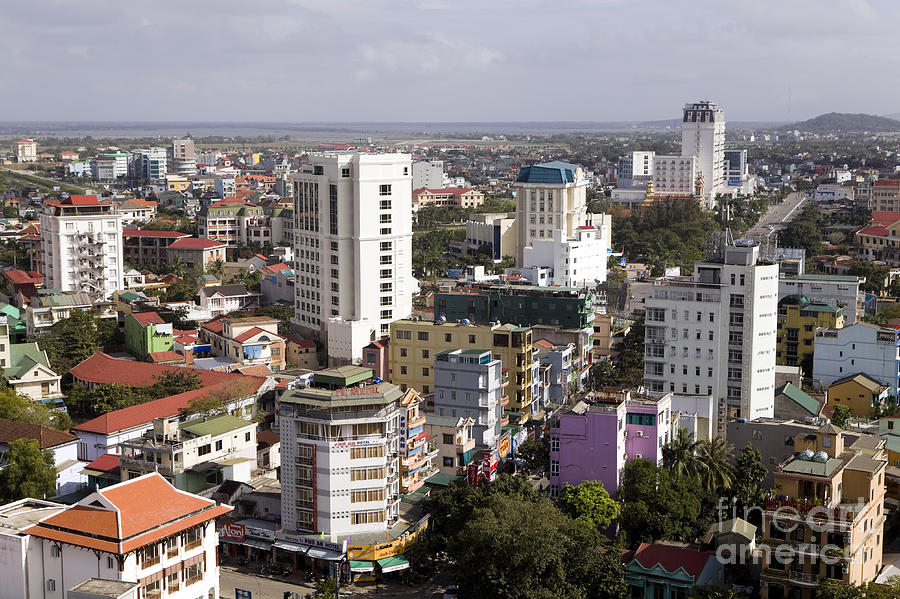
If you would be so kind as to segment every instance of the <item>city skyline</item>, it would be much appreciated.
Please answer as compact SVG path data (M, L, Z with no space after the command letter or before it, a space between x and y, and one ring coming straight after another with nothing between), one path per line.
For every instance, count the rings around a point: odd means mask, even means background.
M260 5L221 1L214 7L180 3L177 13L147 13L136 5L43 3L37 11L25 2L8 7L0 31L7 62L4 75L9 89L35 91L6 95L3 115L12 120L351 122L414 122L621 121L677 118L671 107L706 98L724 107L731 121L799 121L827 112L900 113L900 84L881 75L896 66L891 25L900 14L900 8L882 0L833 0L823 9L820 2L693 3L688 10L682 5L654 1L638 5L612 0L525 1L499 0L488 5L424 0L393 5L381 1L329 4L303 0ZM860 96L855 86L822 85L829 75L852 74L855 80L877 80L882 93Z

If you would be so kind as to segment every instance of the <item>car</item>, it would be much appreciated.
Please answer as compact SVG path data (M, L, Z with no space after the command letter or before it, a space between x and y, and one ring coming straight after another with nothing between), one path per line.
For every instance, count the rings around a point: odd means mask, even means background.
M446 587L446 588L443 594L443 599L458 599L458 589L456 585L450 585Z

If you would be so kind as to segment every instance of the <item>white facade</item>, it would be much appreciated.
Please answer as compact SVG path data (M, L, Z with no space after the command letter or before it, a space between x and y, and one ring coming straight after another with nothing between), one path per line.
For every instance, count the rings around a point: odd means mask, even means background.
M858 276L844 275L830 275L808 274L791 275L779 274L779 299L792 295L802 295L813 301L822 301L843 308L844 326L848 326L857 322L857 311L860 280Z
M816 189L813 196L813 203L841 201L843 200L854 201L855 188L852 186L846 186L838 184L819 184Z
M715 205L715 195L723 191L726 184L724 151L725 135L725 112L714 103L705 101L694 103L686 103L683 110L682 131L682 156L696 156L698 173L703 178L703 198L705 207L712 209Z
M223 198L233 196L236 194L236 182L234 177L216 177L214 180L214 190L217 197Z
M122 231L122 215L117 214L115 205L98 201L97 196L74 196L74 198L94 198L90 201L72 203L72 197L55 205L46 204L40 216L41 232L41 246L45 287L65 291L85 291L94 296L106 297L116 290L123 289L123 273L124 269Z
M382 383L360 388L329 390L314 388L289 391L279 401L279 433L281 437L282 529L289 532L322 533L331 537L385 531L399 518L399 400L403 392L395 385ZM327 402L332 398L356 401L358 410L330 412L315 405L318 396ZM376 408L368 411L367 403Z
M492 359L490 350L484 350L447 350L436 354L434 364L434 414L439 416L473 418L474 422L472 433L478 447L484 449L495 449L501 434L502 402L502 362L498 359Z
M663 195L700 195L703 191L698 178L699 172L697 159L693 156L670 156L658 155L653 162L653 188L654 194Z
M305 332L327 342L328 356L338 364L362 359L362 348L373 340L387 334L392 321L409 316L417 283L412 274L411 162L409 154L343 154L313 157L303 172L293 177L296 224L294 239L296 263L295 278L296 297L295 320Z
M540 239L553 240L555 230L562 230L565 238L573 238L578 227L587 223L586 191L587 183L583 170L580 166L562 162L552 162L522 168L514 185L517 209L517 249L516 262L519 266L523 265L525 247Z
M618 162L617 175L617 187L620 189L645 189L648 182L653 178L655 152L651 151L633 151L621 157Z
M37 161L37 143L31 139L25 138L15 142L16 150L16 158L18 163L33 162Z
M778 264L759 262L757 246L727 247L724 262L696 262L693 277L662 279L654 284L652 295L646 299L645 342L645 384L652 392L672 391L683 394L712 395L720 408L720 417L753 419L773 416L774 402L778 283Z
M427 188L444 188L444 178L443 161L439 160L425 160L412 163L412 189Z
M157 147L153 147L148 149L137 149L132 151L132 161L133 175L139 178L154 180L164 180L167 173L167 153L165 148Z
M583 226L576 229L574 238L564 238L562 230L555 230L553 240L535 240L524 251L522 267L526 269L534 267L550 267L552 274L547 284L568 287L593 287L606 281L608 260L611 237L611 216L603 214L593 214L594 226Z
M891 386L891 394L898 396L898 376L900 369L900 336L896 330L890 327L883 327L863 322L858 323L838 329L817 329L814 341L813 366L813 379L816 384L826 388L839 378L863 372L883 384Z

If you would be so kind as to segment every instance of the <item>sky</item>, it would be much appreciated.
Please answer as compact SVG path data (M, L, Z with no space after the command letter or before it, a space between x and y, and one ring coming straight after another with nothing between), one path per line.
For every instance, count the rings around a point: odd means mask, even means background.
M719 103L731 121L796 121L831 112L900 113L900 55L895 25L900 21L900 3L895 0L348 0L200 0L111 1L31 0L4 3L0 20L0 121L253 121L286 122L610 121L678 118L683 103L706 98Z

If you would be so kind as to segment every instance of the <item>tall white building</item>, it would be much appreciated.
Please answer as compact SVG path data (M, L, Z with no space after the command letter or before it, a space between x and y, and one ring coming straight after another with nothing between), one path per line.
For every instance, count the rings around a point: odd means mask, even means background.
M75 195L59 201L47 200L40 216L41 232L41 246L45 287L65 291L85 291L94 296L108 297L114 291L123 289L123 269L122 215L117 213L115 204L101 201L96 195Z
M719 421L721 426L726 418L750 418L773 417L774 402L778 283L778 264L760 261L758 247L746 241L746 245L726 247L723 260L696 262L693 277L664 278L654 284L652 295L646 299L645 336L645 384L649 390L713 396L719 406Z
M715 204L715 195L721 192L726 185L724 148L725 138L725 112L714 103L707 101L701 101L694 103L686 103L683 110L682 131L682 156L692 156L696 158L698 171L703 180L703 199L705 207L712 208Z
M196 174L196 153L194 141L188 137L184 139L173 139L172 145L173 149L173 170L176 174L184 176L191 176Z
M412 185L413 189L428 188L435 189L444 187L444 175L443 161L439 160L424 160L412 163Z
M535 240L545 239L550 240L554 239L554 230L562 230L565 238L573 238L579 226L587 224L586 188L587 182L582 167L569 163L557 161L548 163L522 167L514 184L517 208L516 214L518 233L516 262L520 267L523 263L525 248Z
M23 138L15 142L16 152L16 159L18 163L33 162L37 161L37 144L33 139Z
M698 161L695 156L669 156L657 155L653 163L653 190L655 195L672 196L696 196L703 195L704 191L701 178L699 178Z
M384 382L374 383L371 369L353 366L314 372L312 387L288 390L279 400L278 414L281 439L282 530L300 535L316 533L329 536L332 541L339 536L386 531L397 521L399 510L399 457L400 416L399 401L404 395L399 386Z
M591 224L579 226L572 237L565 238L561 229L553 230L553 239L534 239L531 245L524 249L522 268L546 267L551 269L549 285L569 287L593 287L607 280L607 267L611 238L611 216L606 214L593 214Z
M151 180L164 180L167 173L167 154L165 148L157 147L153 147L148 149L138 149L132 150L132 176L139 178Z
M651 151L633 151L619 158L617 169L617 187L621 189L645 189L648 182L653 178L653 172L655 152Z
M407 154L341 154L313 156L300 174L292 176L296 223L294 240L296 261L295 285L296 291L295 320L306 333L326 342L329 359L338 364L361 360L363 347L374 340L388 334L390 322L410 315L417 283L412 274L411 157Z

